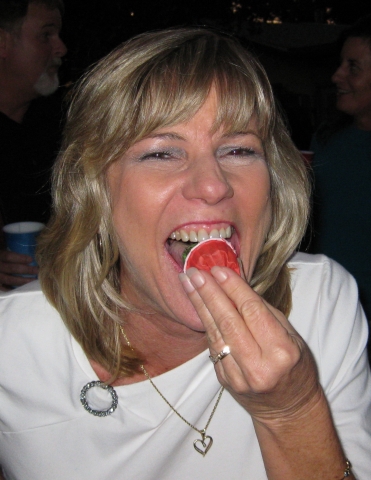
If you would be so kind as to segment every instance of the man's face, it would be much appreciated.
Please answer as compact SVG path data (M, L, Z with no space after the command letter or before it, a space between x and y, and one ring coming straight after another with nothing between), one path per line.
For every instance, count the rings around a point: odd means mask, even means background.
M49 95L57 89L59 84L58 71L61 61L67 50L59 35L61 27L61 16L59 10L50 10L44 4L31 3L28 8L28 12L19 30L11 35L7 56L8 71L16 84L21 95L31 100L40 95Z

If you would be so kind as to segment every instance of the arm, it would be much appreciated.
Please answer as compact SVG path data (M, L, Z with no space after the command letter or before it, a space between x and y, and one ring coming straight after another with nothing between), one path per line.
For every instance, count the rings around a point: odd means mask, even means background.
M282 314L264 301L235 273L225 268L213 267L212 275L192 269L187 272L189 278L181 277L190 298L204 324L208 336L210 350L213 355L221 351L226 344L230 346L231 354L215 365L218 380L251 415L260 445L269 480L333 479L343 479L346 466L346 459L335 429L325 397L319 382L314 360L306 344ZM355 478L350 474L349 479Z

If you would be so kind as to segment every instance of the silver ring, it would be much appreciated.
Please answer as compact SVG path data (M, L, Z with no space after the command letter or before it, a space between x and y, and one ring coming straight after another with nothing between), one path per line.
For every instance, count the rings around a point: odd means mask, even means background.
M86 411L95 416L101 417L105 417L112 414L116 410L118 403L118 397L116 392L113 387L104 383L100 381L91 381L85 385L81 391L80 396L80 400L82 404ZM91 408L87 401L86 397L87 391L94 387L98 387L108 391L112 398L112 402L110 407L106 410L96 410Z
M216 355L210 355L209 357L211 361L214 365L225 358L226 356L230 354L230 347L227 345L226 345L221 352Z

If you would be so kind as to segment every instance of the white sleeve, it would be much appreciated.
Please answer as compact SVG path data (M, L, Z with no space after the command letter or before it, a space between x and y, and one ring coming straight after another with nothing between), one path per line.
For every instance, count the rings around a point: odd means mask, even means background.
M370 480L371 476L371 378L366 349L368 334L367 321L359 303L357 286L353 277L338 264L323 256L315 256L316 261L306 271L298 286L300 293L306 292L302 305L296 308L296 317L307 308L311 318L307 318L308 325L300 324L303 336L312 350L317 362L321 382L330 405L336 427L346 455L353 465L353 472L358 480ZM313 300L308 308L308 296ZM302 270L299 261L298 270Z

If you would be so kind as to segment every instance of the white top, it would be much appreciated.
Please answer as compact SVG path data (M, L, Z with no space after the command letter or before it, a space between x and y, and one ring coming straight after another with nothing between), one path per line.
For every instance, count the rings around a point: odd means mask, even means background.
M0 461L8 479L15 480L100 480L105 479L146 480L186 480L195 479L232 480L247 479L262 480L267 478L250 415L225 390L207 432L215 441L205 458L194 450L193 442L201 436L174 414L148 381L115 388L118 396L118 407L111 416L100 418L89 414L80 404L80 390L90 381L98 379L81 348L66 329L58 314L47 302L37 282L0 297ZM330 402L335 422L347 456L351 460L357 480L369 480L371 470L371 377L364 348L367 340L367 324L358 304L354 279L338 265L325 257L297 254L291 264L293 268L293 309L289 320L308 343L317 361L322 385ZM185 418L200 429L205 427L220 388L206 350L187 363L154 379L155 383L167 398ZM89 403L95 409L106 409L112 400L107 392L97 388L90 390Z

